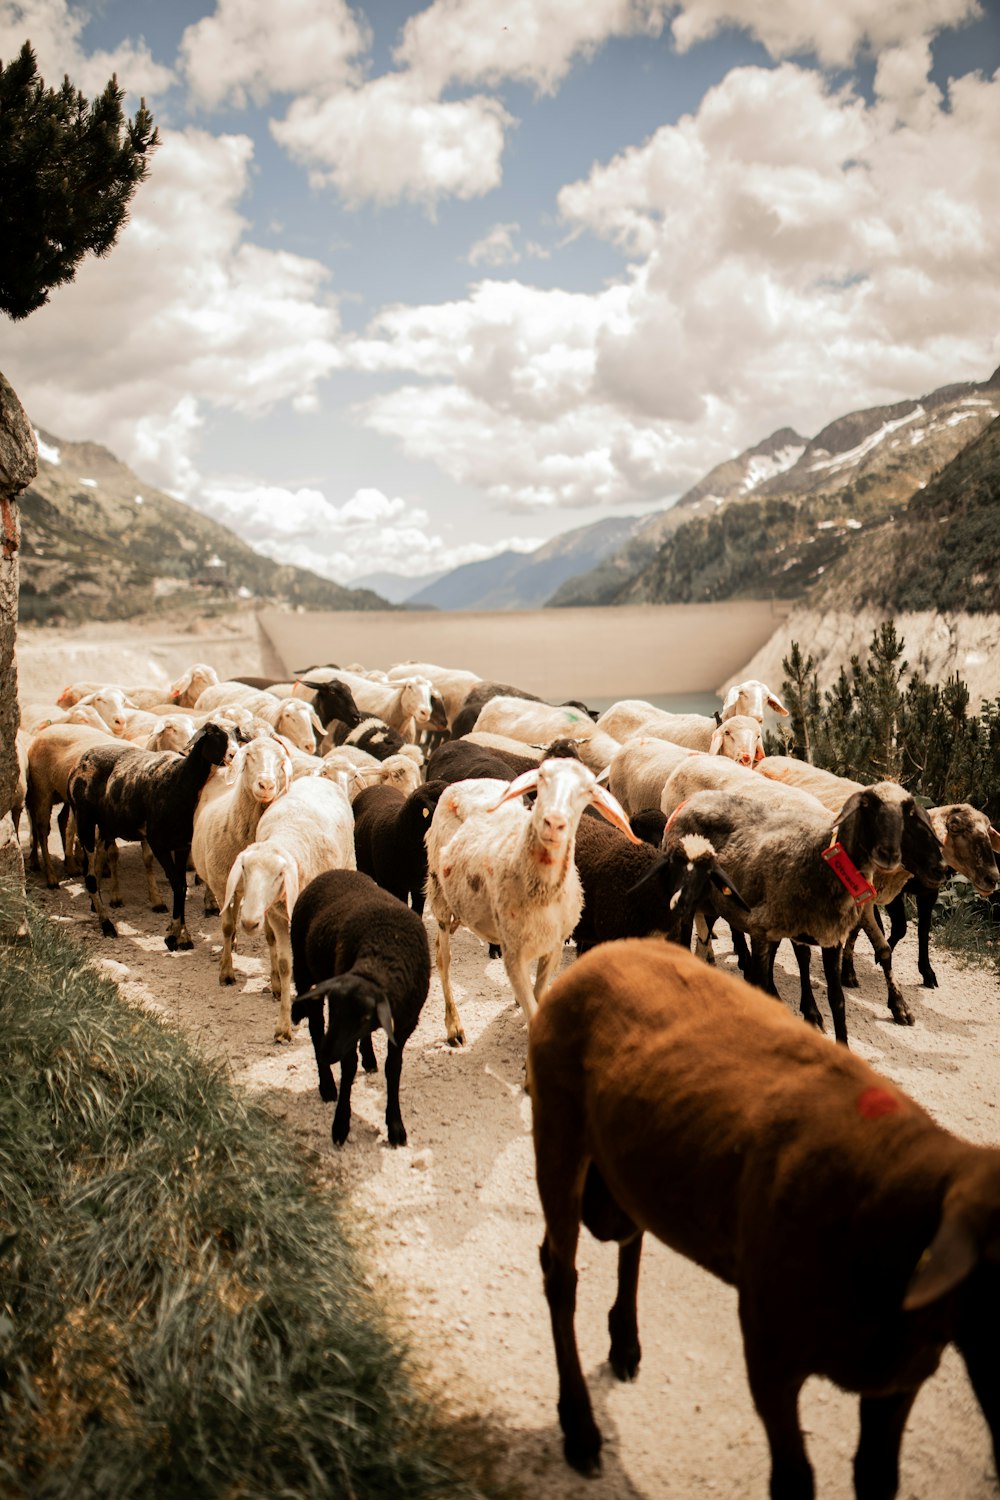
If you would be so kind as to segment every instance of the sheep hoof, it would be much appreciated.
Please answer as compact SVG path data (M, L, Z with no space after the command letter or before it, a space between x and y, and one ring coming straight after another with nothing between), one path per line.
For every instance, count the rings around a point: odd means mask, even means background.
M622 1354L612 1349L609 1355L609 1360L613 1373L619 1381L634 1381L638 1375L641 1353L639 1346L635 1345Z
M167 913L168 908L165 902L160 902L152 907L152 912L159 914Z
M274 1041L277 1043L290 1043L292 1040L292 1035L290 1029L282 1029L276 1028L274 1034Z
M341 1146L345 1144L349 1134L350 1126L350 1116L342 1120L335 1114L331 1128L331 1138L334 1145Z
M393 1123L388 1125L388 1138L390 1146L395 1147L405 1146L407 1143L407 1133L401 1122L397 1124Z
M113 922L109 918L104 918L101 923L102 934L106 937L113 938L118 938L117 930Z
M334 1102L337 1098L337 1088L332 1076L327 1079L321 1079L319 1083L319 1091L321 1099L325 1102Z
M189 936L185 935L175 942L174 947L179 950L184 951L189 951L193 949L193 942ZM167 946L170 946L169 941Z
M938 987L938 982L935 971L929 967L926 971L922 971L922 983L924 988L934 989Z
M124 898L119 897L110 899L109 904L112 908L121 908L124 904Z
M220 914L220 908L213 903L206 902L204 906L204 914L206 917L217 916Z
M236 978L234 973L220 973L219 980L219 985L234 985L236 982Z
M901 1000L890 1007L894 1022L899 1025L906 1025L911 1026L915 1024L915 1018L904 1001Z
M849 970L843 970L841 977L841 983L843 988L848 989L855 989L859 988L859 983L855 972L853 968Z
M587 1477L595 1477L601 1471L601 1436L595 1425L584 1439L572 1437L566 1433L564 1437L564 1454L567 1462L578 1472Z
M464 1030L460 1030L453 1035L447 1036L447 1043L449 1047L456 1048L464 1046L466 1038L465 1037Z

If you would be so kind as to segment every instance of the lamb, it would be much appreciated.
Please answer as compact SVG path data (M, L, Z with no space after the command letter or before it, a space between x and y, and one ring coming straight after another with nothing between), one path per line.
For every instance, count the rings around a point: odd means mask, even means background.
M423 783L408 795L392 785L374 785L363 790L354 801L354 835L357 866L400 900L409 903L419 916L423 913L427 867L426 836L437 803L446 786L442 779Z
M297 749L311 754L316 748L316 733L322 734L325 726L311 706L297 697L279 698L265 690L256 690L233 681L227 681L205 688L195 706L197 710L219 711L232 704L241 705L253 715L263 720Z
M622 700L603 712L596 721L601 729L622 741L638 734L661 737L695 750L710 751L712 736L719 725L734 717L751 717L762 725L765 709L770 708L779 715L787 716L787 709L765 684L757 680L748 680L731 688L724 701L722 710L715 718L698 714L677 714L656 708L644 700Z
M323 742L325 749L345 747L354 747L379 760L383 760L391 756L408 755L419 768L423 763L423 751L416 745L404 740L400 734L382 720L374 717L365 717L349 728L346 724L336 724L329 728Z
M146 740L145 747L150 750L173 750L180 751L194 735L199 727L192 715L182 713L159 717Z
M290 756L281 742L269 736L259 736L241 747L224 774L216 777L206 786L195 812L191 851L194 868L205 886L205 911L220 910L231 867L239 852L253 840L263 810L289 789L292 770Z
M398 754L379 760L351 746L344 746L327 753L321 760L322 768L318 773L336 780L343 770L352 776L352 799L367 786L382 785L395 787L407 795L422 784L420 764L407 754Z
M303 676L297 685L297 692L316 691L316 707L325 723L329 722L320 708L321 690L337 681L349 690L358 709L368 716L376 716L398 732L405 742L414 743L418 730L427 727L432 720L431 685L426 679L415 677L391 683L381 683L341 669L312 669L307 677ZM360 713L348 726L359 722Z
M751 940L750 978L773 989L771 945L789 937L793 942L821 947L836 1040L847 1045L844 995L840 975L840 947L855 924L858 901L871 899L873 872L900 866L904 811L893 783L880 783L849 796L838 815L831 816L818 801L795 789L769 790L763 781L746 772L747 787L740 790L699 790L679 801L666 827L677 835L699 832L711 841L750 910L748 915L713 891L713 907L734 929L748 933ZM823 1024L810 993L803 996L805 1018L819 1028ZM671 786L677 772L664 790L664 812ZM854 869L844 868L844 855Z
M425 678L430 682L434 693L439 697L443 706L446 723L450 727L464 703L469 692L483 680L478 675L468 670L446 668L423 662L397 664L389 668L387 675L389 681L394 682L413 676Z
M447 1038L450 1045L463 1045L465 1038L450 984L450 935L462 924L491 944L498 944L513 993L529 1018L562 954L563 945L579 921L583 895L573 858L575 832L585 807L591 802L635 842L623 810L579 760L561 758L547 760L510 782L488 779L458 783L440 798L427 837L427 896L438 927L435 951L444 995ZM530 812L520 800L528 790L538 793ZM527 969L537 959L536 977L532 987Z
M557 738L574 738L583 762L597 773L605 771L620 747L619 742L597 728L584 709L564 706L556 707L535 701L497 695L484 705L475 722L475 731L501 733L525 742L546 744Z
M661 852L642 840L638 845L623 837L620 832L597 818L582 818L576 833L575 859L583 890L583 908L573 936L579 955L598 944L628 937L645 937L656 933L675 940L690 922L696 908L705 900L707 887L712 884L737 904L742 903L731 879L719 865L711 844L699 835L689 834L680 839L667 838Z
M257 932L263 924L270 952L271 991L279 1000L279 1015L274 1034L275 1042L292 1040L290 919L299 894L314 877L331 868L355 870L354 821L349 802L340 785L314 776L296 782L264 810L257 824L255 840L236 856L228 876L222 913L223 951L220 963L219 984L235 983L232 959L233 938L237 923L247 933Z
M529 1026L528 1060L538 1189L545 1221L541 1263L559 1375L559 1414L567 1462L584 1475L599 1469L601 1444L577 1350L574 1323L577 1242L582 1221L598 1240L618 1242L618 1292L609 1315L611 1369L618 1380L634 1380L641 1360L636 1301L642 1238L647 1231L737 1289L749 1387L771 1446L771 1497L812 1500L814 1481L797 1414L800 1389L814 1373L860 1395L860 1438L853 1465L857 1496L891 1500L898 1492L899 1452L907 1415L947 1344L955 1342L999 1452L1000 1420L995 1357L1000 1209L1000 1149L966 1143L937 1124L924 1109L864 1061L830 1045L772 1003L673 945L647 940L621 942L588 955L558 978Z
M218 684L219 678L215 669L206 663L194 663L169 685L168 696L179 708L192 708L197 704L199 696L210 686Z
M172 752L151 752L122 745L97 745L85 751L68 777L68 795L76 820L77 837L82 847L85 883L104 936L117 937L117 932L102 904L98 871L89 869L89 857L95 853L98 837L107 848L115 839L146 840L167 876L173 893L172 921L165 942L169 950L190 949L193 945L185 925L186 872L191 843L194 812L202 789L212 773L232 753L234 742L231 728L210 723L199 731L182 756Z
M338 1101L331 1128L333 1144L344 1145L350 1131L352 1086L357 1067L357 1048L360 1043L367 1072L376 1068L370 1033L379 1026L387 1033L385 1121L390 1146L406 1145L407 1135L400 1111L399 1092L403 1048L418 1022L430 983L430 953L422 918L360 871L333 870L317 876L301 894L293 911L291 930L294 981L298 997L291 1008L293 1023L307 1016L316 1060L321 1099ZM333 1078L332 1063L339 1061L341 1073L340 1096ZM329 1012L329 1025L324 1025L324 1001Z

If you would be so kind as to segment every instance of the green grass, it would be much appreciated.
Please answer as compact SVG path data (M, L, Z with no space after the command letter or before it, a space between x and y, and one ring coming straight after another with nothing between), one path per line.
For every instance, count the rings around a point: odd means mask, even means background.
M30 910L31 944L0 953L0 1023L3 1029L0 1100L0 1492L12 1500L240 1497L474 1497L482 1492L450 1471L442 1457L448 1437L432 1407L418 1394L407 1354L369 1291L340 1203L313 1187L290 1138L264 1108L239 1095L220 1069L206 1065L179 1034L123 1002L117 991L43 915Z
M933 919L933 938L961 960L984 967L992 967L1000 977L1000 907L994 898L980 899L968 879L955 875L941 888Z

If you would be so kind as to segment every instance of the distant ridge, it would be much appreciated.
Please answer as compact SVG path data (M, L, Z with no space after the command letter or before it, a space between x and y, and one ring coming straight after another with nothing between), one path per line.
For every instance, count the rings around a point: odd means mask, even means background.
M620 547L641 523L639 518L614 516L561 534L529 553L506 551L488 559L464 565L444 575L431 585L410 595L405 602L412 607L497 610L536 608L544 604L565 579L593 566L609 552Z

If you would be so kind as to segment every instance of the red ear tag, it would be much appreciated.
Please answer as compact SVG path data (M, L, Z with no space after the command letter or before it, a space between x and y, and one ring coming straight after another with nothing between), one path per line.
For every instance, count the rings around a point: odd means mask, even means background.
M822 856L834 873L851 895L857 905L862 905L876 897L875 887L864 878L841 845L836 842L823 851Z
M871 1086L862 1091L857 1102L858 1113L864 1118L871 1119L900 1111L900 1101L882 1088L875 1086Z

